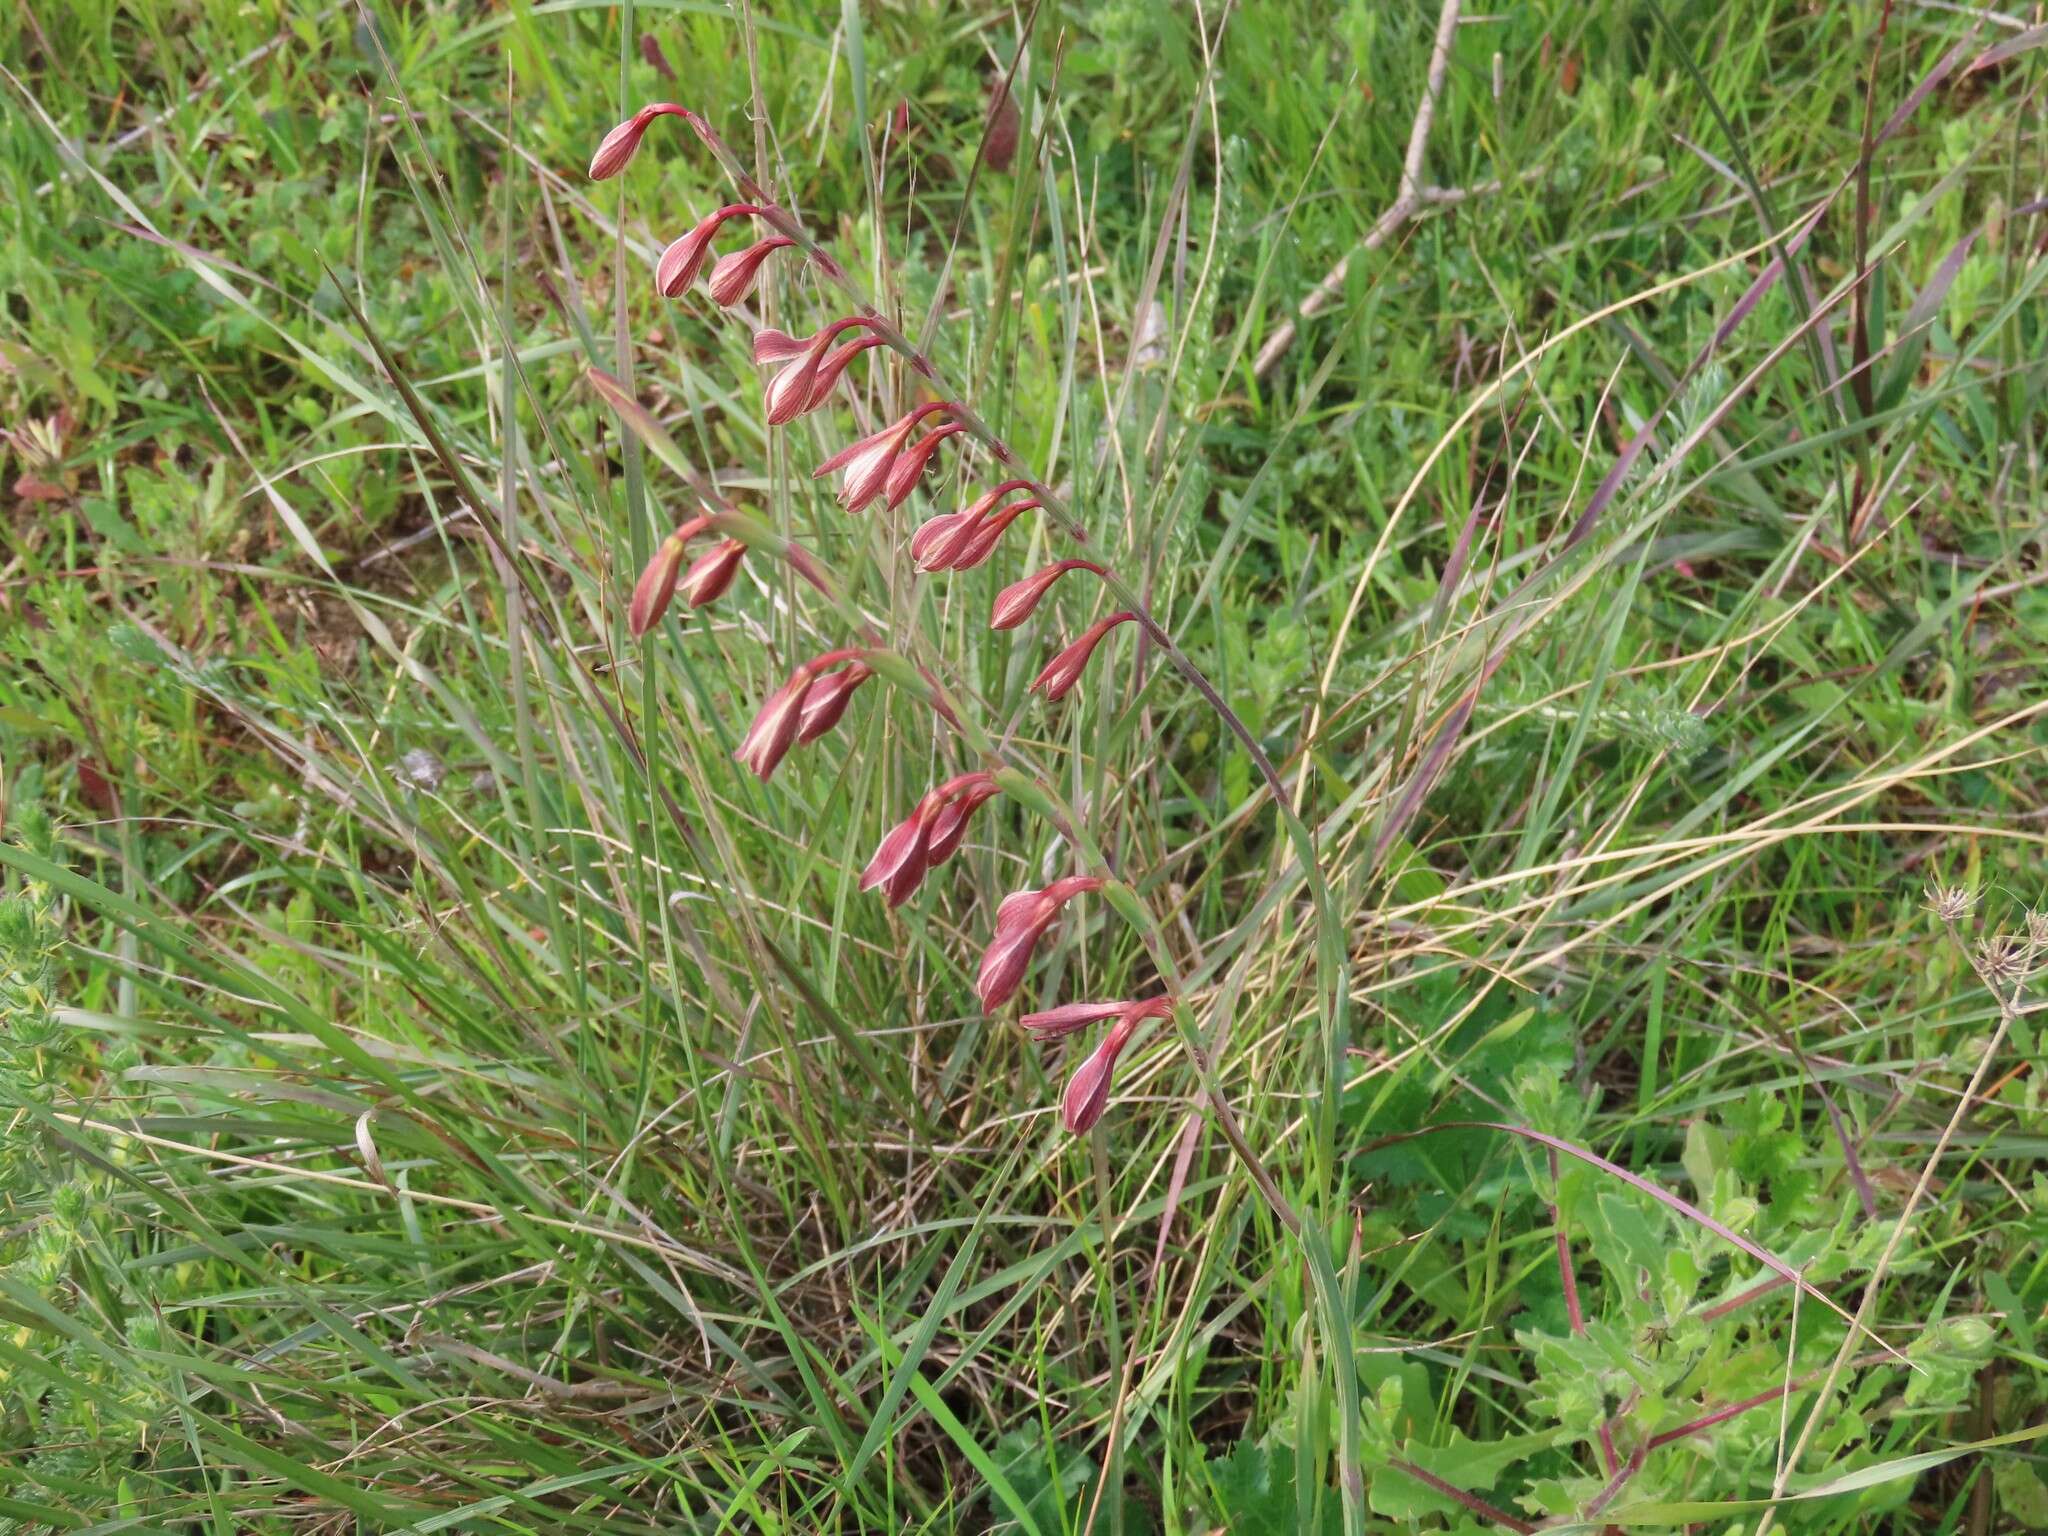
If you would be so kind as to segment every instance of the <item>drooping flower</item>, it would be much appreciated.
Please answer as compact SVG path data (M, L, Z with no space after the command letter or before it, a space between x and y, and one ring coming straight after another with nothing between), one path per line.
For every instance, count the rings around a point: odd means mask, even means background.
M706 134L705 126L697 114L677 104L664 102L647 105L609 131L601 142L591 161L588 174L593 181L607 179L621 172L634 156L647 129L658 117L677 116L688 122L701 138Z
M1072 690L1079 681L1097 645L1115 626L1137 619L1132 611L1121 611L1098 620L1055 656L1030 684L1030 690L1040 692L1049 700L1058 700Z
M669 605L677 587L687 542L708 526L709 517L697 516L685 521L663 539L639 576L629 602L628 611L629 632L636 638L643 636L657 623Z
M696 559L682 578L680 587L688 607L694 611L720 598L732 585L748 547L739 539L726 539Z
M977 980L977 991L986 1014L995 1012L1014 995L1021 983L1038 940L1056 918L1061 907L1075 895L1099 889L1105 883L1098 877L1072 876L1054 882L1041 890L1013 892L997 909L996 929L982 959Z
M931 415L952 410L947 402L927 402L912 409L897 421L838 451L812 472L816 479L840 469L846 472L838 498L847 511L857 511L885 491L891 467L920 422Z
M978 567L990 558L1004 530L1022 514L1043 505L1038 499L1027 497L1010 503L976 520L969 520L966 515L943 539L934 541L926 555L926 569L964 571Z
M893 462L885 482L886 503L892 511L906 500L924 473L938 447L946 438L966 431L964 423L948 422L938 427L904 449Z
M765 782L803 731L806 697L817 679L847 661L857 661L864 653L856 647L826 652L797 667L785 683L765 699L734 756ZM814 735L829 729L845 706L842 695L836 711L820 725Z
M758 204L731 204L715 210L665 248L657 262L655 272L657 292L673 299L688 290L695 282L701 271L712 240L724 222L735 217L759 215L767 211Z
M912 812L887 833L861 875L861 890L881 888L890 907L900 906L915 890L929 871L946 861L957 848L972 810L999 792L991 773L971 771L944 782L927 793Z
M727 308L739 302L752 290L764 261L776 251L794 246L797 242L788 236L772 235L722 257L713 265L707 290L714 303Z
M819 366L813 382L811 397L805 409L814 410L824 404L849 364L862 352L885 343L880 335L867 335L841 345L828 355Z
M797 739L799 743L810 743L833 729L844 714L853 693L873 675L872 669L859 661L853 661L841 669L821 675L810 685L804 697Z
M839 373L862 348L856 345L833 354L832 343L847 330L874 326L873 320L854 315L832 323L801 343L778 332L765 331L757 335L754 348L757 362L775 360L783 363L764 389L767 424L785 425L823 402ZM820 389L819 380L828 359L836 359L835 370ZM879 337L867 339L867 345L877 344Z
M1073 1004L1024 1017L1022 1023L1041 1040L1050 1040L1078 1030L1104 1018L1114 1017L1117 1021L1075 1071L1062 1095L1062 1121L1070 1132L1080 1136L1094 1127L1105 1108L1115 1064L1140 1024L1146 1020L1171 1016L1173 998L1163 995L1137 1001Z
M1016 627L1026 620L1055 582L1068 571L1082 568L1100 576L1107 575L1103 567L1086 559L1067 559L1055 563L1003 589L994 601L990 624L991 629L1004 630Z
M1020 1026L1042 1043L1059 1039L1107 1019L1118 1017L1129 1005L1123 1000L1063 1004L1052 1009L1024 1014L1019 1021Z

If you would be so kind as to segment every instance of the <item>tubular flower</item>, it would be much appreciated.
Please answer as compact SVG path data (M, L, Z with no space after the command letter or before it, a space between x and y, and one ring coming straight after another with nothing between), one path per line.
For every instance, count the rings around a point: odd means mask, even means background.
M1026 498L1011 503L991 513L974 524L962 524L946 542L943 548L934 548L933 561L944 560L943 569L963 571L975 568L987 561L1005 529L1024 512L1042 506L1036 498Z
M725 539L694 561L682 578L680 586L688 608L695 610L717 600L732 586L748 547L738 539Z
M956 776L926 793L911 814L887 833L863 872L860 884L862 890L881 888L890 907L900 906L913 893L929 871L945 861L956 850L972 810L999 792L990 773L975 772Z
M863 662L853 661L842 669L819 676L805 693L797 739L799 743L809 743L833 729L844 714L853 693L874 674Z
M813 383L812 395L806 409L815 410L826 401L847 367L861 352L884 344L882 336L870 335L858 338L835 349L820 365Z
M997 597L993 605L990 627L996 630L1007 630L1022 624L1060 577L1070 570L1085 569L1099 576L1107 575L1103 567L1086 559L1068 559L1054 563L1004 589Z
M785 425L823 402L838 374L861 348L843 349L845 356L822 390L817 386L821 374L836 339L847 330L872 326L873 322L858 316L838 320L800 343L776 331L764 331L755 337L756 362L779 361L783 363L765 388L766 419L769 425Z
M1111 629L1122 623L1135 620L1136 613L1123 611L1099 619L1053 658L1030 685L1030 690L1041 692L1049 700L1061 699L1076 686L1096 647Z
M588 174L593 181L607 179L621 172L634 156L648 127L660 116L677 116L683 118L702 138L706 132L699 115L675 103L655 103L644 107L609 131L601 142L591 161Z
M896 422L838 451L812 472L815 479L839 469L846 472L838 498L845 510L858 511L886 490L890 470L919 423L928 416L952 410L946 402L928 402L912 409Z
M741 203L726 206L712 212L667 247L658 259L655 270L656 288L663 296L673 298L687 291L695 282L701 271L712 240L723 223L730 218L759 215L767 211L759 205Z
M1075 876L1058 880L1040 890L1011 893L998 908L995 932L984 954L977 979L977 991L986 1013L993 1013L1009 1001L1020 986L1038 940L1056 918L1061 907L1075 895L1099 889L1104 883L1099 877Z
M1173 1004L1172 998L1163 995L1141 1001L1106 1005L1075 1005L1081 1008L1115 1008L1118 1020L1073 1074L1062 1097L1061 1115L1066 1128L1075 1135L1085 1134L1097 1123L1106 1105L1113 1071L1119 1057L1140 1023L1147 1019L1169 1017ZM1042 1020L1051 1015L1035 1015Z
M1042 1043L1059 1039L1105 1020L1117 1017L1130 1005L1124 1001L1069 1003L1047 1010L1024 1014L1019 1021L1021 1027Z
M923 475L939 445L947 438L966 430L960 422L948 422L938 427L901 452L892 463L885 482L886 503L892 511L906 500Z
M629 631L636 638L643 636L657 623L670 604L677 586L687 542L708 526L708 517L698 516L685 521L661 542L638 578L627 608Z
M951 557L971 545L975 531L982 525L1003 496L1018 490L1029 490L1029 483L1022 480L1010 480L984 493L965 508L930 519L914 533L910 548L913 560L919 570L927 572L952 568Z
M793 246L797 243L788 236L772 235L722 257L712 267L708 288L712 301L722 307L728 307L739 302L752 290L762 265L775 251Z
M765 699L734 756L764 781L768 780L804 728L806 697L819 677L848 660L858 660L862 653L855 647L823 653L795 669L785 683ZM806 740L831 728L844 708L844 693L850 693L851 687L841 682L836 691L843 691L834 711L829 697L824 707L829 713Z

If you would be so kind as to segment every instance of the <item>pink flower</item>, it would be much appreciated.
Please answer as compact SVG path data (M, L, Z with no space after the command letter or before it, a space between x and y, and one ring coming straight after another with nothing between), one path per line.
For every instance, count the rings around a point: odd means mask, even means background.
M1072 1134L1084 1134L1096 1125L1105 1107L1115 1065L1140 1023L1148 1019L1170 1017L1174 1000L1164 995L1133 1002L1076 1004L1025 1017L1024 1024L1042 1039L1051 1039L1079 1029L1102 1018L1113 1016L1118 1020L1076 1070L1062 1095L1062 1121Z
M683 576L680 584L687 606L694 611L720 598L731 587L748 547L738 539L726 539L699 557Z
M628 606L628 629L635 638L643 636L657 623L669 605L677 586L687 542L708 525L708 518L700 516L686 521L664 538L638 578Z
M785 425L824 401L838 374L862 348L855 346L830 355L837 360L835 371L820 390L818 382L834 341L847 330L873 326L873 321L857 316L836 321L800 344L778 332L763 332L755 339L756 362L764 361L764 338L771 358L784 362L765 388L766 419L769 425ZM874 345L880 338L872 338L867 344Z
M799 743L809 743L832 730L842 717L854 692L873 675L872 670L860 661L853 661L841 669L819 677L811 684L804 697L797 739Z
M844 662L858 659L863 653L857 648L846 648L825 653L797 667L786 682L764 701L734 756L765 782L769 779L804 727L805 699L817 677ZM838 720L838 713L834 713L812 734L820 734ZM843 713L843 697L837 707Z
M951 411L948 402L928 402L912 409L896 422L838 451L813 471L813 479L843 469L846 473L838 499L848 511L857 511L885 491L891 467L920 421L931 414Z
M1069 1003L1047 1010L1024 1014L1019 1021L1020 1025L1040 1042L1049 1042L1061 1038L1107 1019L1119 1016L1129 1006L1124 1000L1117 1001Z
M707 289L714 303L724 308L737 303L752 290L764 261L776 251L794 246L796 241L788 236L772 235L722 257L713 265Z
M843 344L826 357L819 366L806 410L814 410L824 404L847 367L861 352L884 344L883 338L877 335L867 335Z
M1111 629L1122 623L1135 620L1136 613L1123 611L1099 619L1053 658L1030 685L1031 691L1039 691L1049 700L1061 699L1076 686L1096 647Z
M923 571L968 569L986 559L1004 528L1021 513L1041 504L1028 498L993 511L1001 497L1019 489L1029 489L1029 481L1011 480L990 490L960 511L929 520L913 536L911 551L914 564Z
M712 240L723 223L730 218L761 214L767 210L755 204L732 204L714 211L669 245L658 259L655 272L657 292L673 299L688 290L696 282Z
M606 134L591 161L588 174L593 181L607 179L621 172L634 156L645 133L654 120L662 116L678 116L688 122L702 139L707 131L700 117L689 109L673 103L655 103L644 107Z
M977 991L986 1013L994 1013L1015 994L1023 979L1037 941L1056 918L1061 907L1075 895L1099 889L1104 882L1097 877L1073 876L1054 882L1041 890L1011 893L998 908L995 932L984 954L977 979Z
M957 847L973 809L999 792L990 773L975 772L954 777L927 793L909 816L889 831L864 870L860 884L862 890L881 888L890 907L900 906L914 892L926 874L950 857Z
M938 446L948 437L965 431L964 423L948 422L938 427L901 452L892 463L885 482L886 503L892 511L906 500L921 478Z
M1107 574L1103 567L1085 559L1069 559L1057 562L1006 588L997 596L993 606L990 627L996 630L1007 630L1022 624L1057 580L1069 570L1085 569L1101 576Z

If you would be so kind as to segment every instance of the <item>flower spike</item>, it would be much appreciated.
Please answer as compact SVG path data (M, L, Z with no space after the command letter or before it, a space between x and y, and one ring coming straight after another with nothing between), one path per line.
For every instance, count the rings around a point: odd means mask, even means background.
M624 169L634 156L647 129L658 117L677 116L688 122L701 139L707 138L707 127L696 113L675 103L655 103L643 107L632 116L609 131L601 142L591 161L588 174L592 180L603 180L615 176Z
M741 301L753 288L765 259L776 251L794 246L797 242L788 236L772 235L720 258L713 266L707 289L713 301L721 307L728 307Z
M1137 619L1132 611L1121 611L1098 620L1053 658L1030 685L1030 690L1040 692L1049 700L1059 700L1077 685L1097 645L1115 626Z
M1099 576L1107 575L1103 567L1086 559L1068 559L1057 562L1006 588L995 598L990 624L991 629L1005 630L1017 627L1027 619L1048 591L1067 571L1085 569Z
M977 979L977 990L985 1013L993 1013L1013 997L1022 982L1036 944L1055 919L1061 907L1075 895L1100 889L1104 881L1098 877L1075 876L1056 881L1040 890L1011 893L998 908L996 930L984 954Z

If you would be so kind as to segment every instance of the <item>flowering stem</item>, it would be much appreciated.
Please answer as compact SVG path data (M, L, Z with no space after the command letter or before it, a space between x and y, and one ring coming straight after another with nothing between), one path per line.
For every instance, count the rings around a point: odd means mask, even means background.
M1342 1091L1348 1005L1348 958L1342 921L1321 867L1315 838L1295 809L1267 754L1249 728L1166 630L1132 586L1110 569L1100 577L1118 605L1133 612L1140 626L1246 752L1268 790L1307 884L1317 924L1317 995L1325 1056L1315 1146L1331 1200L1339 1200L1335 1148L1336 1117ZM953 418L1016 478L1025 480L1047 513L1080 543L1088 536L1063 497L1023 468L1015 452L946 383L926 353L870 305L844 267L751 176L708 124L692 123L745 198L764 207L763 221L802 248L814 266L841 290L867 325L950 405ZM1349 1349L1350 1328L1324 1226L1305 1227L1249 1148L1198 1053L1193 1058L1224 1134L1282 1223L1302 1241L1324 1317L1330 1363L1341 1406L1340 1477L1348 1533L1364 1530L1361 1410Z

